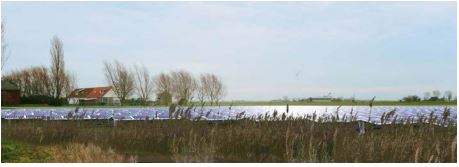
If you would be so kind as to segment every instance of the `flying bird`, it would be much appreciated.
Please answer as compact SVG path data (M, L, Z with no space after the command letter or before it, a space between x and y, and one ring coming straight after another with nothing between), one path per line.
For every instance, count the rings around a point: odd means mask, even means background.
M295 75L297 78L298 78L301 73L301 70L300 70L296 72Z

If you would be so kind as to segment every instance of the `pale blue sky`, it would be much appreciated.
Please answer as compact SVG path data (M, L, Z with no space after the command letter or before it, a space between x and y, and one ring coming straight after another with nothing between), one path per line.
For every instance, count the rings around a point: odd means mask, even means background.
M228 93L225 100L272 100L283 96L296 97L320 96L332 92L334 96L350 97L355 94L356 98L399 99L406 95L417 95L422 96L423 92L437 89L441 91L450 90L456 93L456 2L237 2L56 2L2 2L1 13L6 25L6 38L12 56L3 72L38 65L49 65L49 51L51 38L56 35L64 41L66 68L76 74L79 87L86 87L106 85L103 73L103 61L117 59L128 65L137 64L147 66L153 74L179 69L191 70L196 75L203 72L210 72L220 75L226 83Z

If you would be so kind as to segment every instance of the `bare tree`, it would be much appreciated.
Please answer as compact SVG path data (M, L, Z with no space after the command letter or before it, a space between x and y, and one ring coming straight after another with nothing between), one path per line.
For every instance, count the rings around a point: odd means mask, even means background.
M8 50L7 52L8 46L5 39L5 26L3 22L1 24L1 67L2 71L4 67L5 66L7 61L8 61L9 57Z
M66 73L65 82L65 86L63 90L64 92L65 97L68 98L72 91L76 89L77 87L76 78L75 74L68 72Z
M290 100L288 96L283 96L282 99L283 102L289 102Z
M27 96L31 94L31 86L30 82L34 79L31 77L30 78L30 73L31 69L26 69L22 70L15 70L10 73L11 74L6 75L1 79L4 80L9 81L16 84L20 90L21 96Z
M220 78L214 74L204 74L200 76L201 84L204 93L208 98L210 101L211 105L215 104L214 103L218 104L225 94L225 89L223 84Z
M157 99L160 105L168 105L171 103L172 89L172 80L171 76L165 73L160 73L154 78L155 90L154 90L157 96Z
M445 100L450 101L452 100L453 95L452 91L445 91L444 96L445 96Z
M53 85L54 93L54 98L58 99L59 98L63 95L62 92L65 86L66 82L65 66L64 59L63 43L62 42L57 36L54 36L51 42L51 47L50 51L51 57L51 76Z
M50 74L50 70L47 68L43 66L40 69L40 75L39 79L42 81L41 83L45 92L46 92L46 96L51 97L53 96L54 92L53 86Z
M425 92L424 95L424 100L429 100L431 96L431 93L429 92Z
M207 78L207 75L205 74L201 74L200 77L199 83L197 87L197 97L201 104L205 104L204 103L209 97L210 87L209 83L210 84Z
M48 70L46 67L42 66L40 67L32 67L30 70L31 81L30 81L32 88L31 86L31 90L33 90L31 95L44 95L50 97L51 97L53 93L52 89L52 85L48 71Z
M160 73L159 75L154 78L154 81L156 88L155 90L157 94L159 94L165 92L171 93L172 89L172 79L169 75L164 73Z
M226 91L224 86L220 78L213 74L212 74L208 77L210 77L210 92L209 92L211 104L213 105L214 104L212 103L219 104L220 100L222 100L222 99L226 93Z
M433 97L435 97L440 98L441 94L442 93L438 90L434 90L432 93Z
M136 91L141 100L143 104L143 105L147 105L148 101L150 97L153 92L153 80L147 68L143 66L141 67L139 67L135 65L134 68L134 72L136 83Z
M134 79L132 75L126 67L117 61L115 59L113 65L108 62L104 62L104 66L105 76L107 81L112 87L112 88L123 106L126 102L126 99L132 94L135 88Z
M55 36L51 41L51 47L50 51L51 59L51 65L49 69L43 66L33 67L15 71L4 77L14 83L20 88L21 92L21 96L27 97L34 96L45 96L52 97L56 99L60 98L65 94L66 96L66 89L73 89L73 85L75 85L75 81L74 76L70 76L66 75L65 68L64 58L63 43L59 38ZM2 52L2 68L7 58L8 57L5 52ZM6 45L4 42L4 36L2 36L2 50L5 51L6 49ZM4 26L2 23L2 32L4 32Z
M171 73L172 83L172 88L173 95L180 105L187 104L191 99L193 94L196 89L196 81L192 75L189 72L182 70L178 71L176 71Z
M12 72L4 77L3 79L6 80L10 81L14 83L18 86L21 91L21 96L27 97L31 96L40 95L51 97L53 94L52 84L50 78L47 68L43 66L38 66L40 67L32 67L24 69L19 71L17 70Z

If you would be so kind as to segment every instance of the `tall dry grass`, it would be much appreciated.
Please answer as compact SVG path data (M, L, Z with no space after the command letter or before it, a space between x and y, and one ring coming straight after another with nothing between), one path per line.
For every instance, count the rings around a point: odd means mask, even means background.
M52 155L48 161L49 162L61 162L59 163L65 162L88 163L110 163L131 162L136 162L136 158L133 156L125 156L117 153L111 148L106 149L102 149L102 148L91 143L87 144L71 143L65 146L50 147L47 151Z
M106 162L103 158L121 160L112 153L116 152L129 156L137 156L137 161L142 162L457 162L456 122L450 119L447 113L440 118L433 115L426 116L419 120L398 117L389 112L382 117L383 125L365 124L365 134L359 134L355 115L320 117L315 114L303 117L294 117L284 114L268 114L258 116L256 120L238 116L238 120L210 121L182 119L143 121L119 121L114 128L110 122L102 123L107 120L76 120L60 121L26 120L2 121L2 138L6 138L37 145L65 145L71 143L93 143L103 149L99 149L93 146L85 145L91 152L81 146L70 146L67 153L80 152L67 160L71 162L76 162L102 152L108 154L97 158L88 160L92 162ZM186 118L190 111L184 110L178 114L173 112L174 118ZM113 148L112 152L107 148Z

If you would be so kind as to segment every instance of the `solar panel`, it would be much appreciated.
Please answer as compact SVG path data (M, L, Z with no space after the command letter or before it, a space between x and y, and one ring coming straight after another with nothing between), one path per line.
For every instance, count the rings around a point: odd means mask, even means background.
M226 106L220 107L198 107L190 110L190 119L194 119L200 117L201 120L218 120L235 119L240 113L244 112L244 117L251 118L266 114L271 115L276 111L280 117L284 112L288 116L298 117L315 114L325 117L338 114L339 118L345 115L349 117L351 113L356 116L357 120L368 121L369 116L371 122L380 123L382 115L395 109L395 114L399 118L405 118L412 117L417 119L419 115L427 116L432 112L441 119L445 107L441 106L374 106L370 115L370 108L367 106L346 106L340 107L337 113L338 106L290 106L288 115L285 106L233 106L230 108ZM134 120L157 119L169 119L169 111L167 107L153 108L81 108L74 116L83 119L108 119L113 118L119 120ZM69 119L69 113L74 112L74 109L67 108L63 109L5 109L1 110L1 119L41 119L62 120ZM450 118L456 121L457 117L457 110L456 106L448 107L450 114ZM177 108L177 111L185 112L187 108Z

